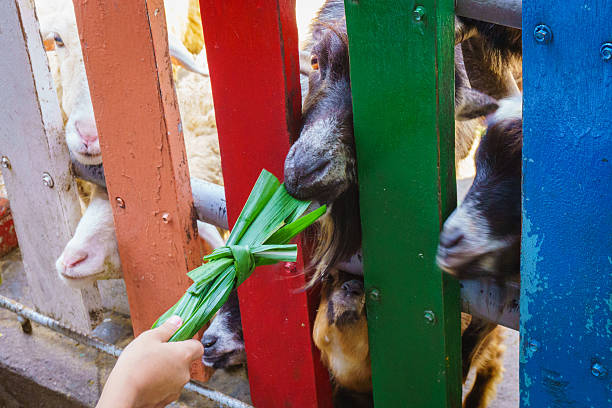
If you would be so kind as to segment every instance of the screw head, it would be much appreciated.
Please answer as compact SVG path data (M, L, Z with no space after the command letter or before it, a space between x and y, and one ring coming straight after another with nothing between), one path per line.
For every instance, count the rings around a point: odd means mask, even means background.
M599 378L600 377L607 375L607 370L604 366L597 362L596 362L592 364L591 371L592 375Z
M436 320L436 317L434 312L430 310L426 310L425 312L424 310L424 317L428 324L435 324Z
M551 42L552 38L552 30L546 25L542 24L535 26L534 33L534 37L537 42L541 44L547 44Z
M539 342L535 340L531 340L533 341L530 341L528 346L530 351L534 352L538 350L539 346Z
M379 290L376 288L371 288L369 291L369 299L375 302L379 302L380 300L381 295Z
M42 181L44 185L50 188L52 188L54 185L54 181L50 174L46 172L44 172L42 176Z
M10 170L11 169L11 165L10 161L7 156L2 156L2 159L1 157L0 161L2 167Z
M607 42L601 45L600 52L601 58L605 61L612 61L612 42Z
M162 222L166 224L169 223L170 219L171 218L169 213L163 213L161 217L162 218Z
M116 197L116 204L121 208L125 208L125 204L124 200L120 197Z
M413 11L413 18L416 22L420 22L424 20L426 14L426 10L425 7L419 5L418 7L417 5Z
M295 274L297 271L297 267L295 262L285 262L283 266L283 267L287 273Z

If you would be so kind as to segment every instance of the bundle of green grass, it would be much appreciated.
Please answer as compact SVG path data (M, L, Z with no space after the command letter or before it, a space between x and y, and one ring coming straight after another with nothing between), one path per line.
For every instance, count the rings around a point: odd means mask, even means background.
M290 196L275 176L264 169L255 184L225 246L214 250L211 254L204 257L205 264L187 273L193 282L181 299L154 323L154 328L160 325L172 315L179 315L184 323L169 341L180 341L192 338L212 317L226 301L231 291L247 279L251 274L256 266L269 265L279 262L295 262L297 257L297 245L287 243L326 212L325 205L303 216L311 203L298 200Z

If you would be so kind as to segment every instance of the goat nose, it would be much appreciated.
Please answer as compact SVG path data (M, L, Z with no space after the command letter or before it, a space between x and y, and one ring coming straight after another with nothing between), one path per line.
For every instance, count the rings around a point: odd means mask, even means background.
M440 246L448 249L456 246L464 239L464 235L462 231L458 228L451 228L453 229L443 230L440 236Z
M352 295L358 296L362 294L363 294L363 288L361 282L360 282L356 280L352 280L346 282L342 284L342 289L348 293Z
M297 170L300 176L304 177L315 174L319 173L327 167L330 163L328 159L324 158L320 158L316 159L311 157L310 160L305 160L300 163Z
M89 145L95 142L98 138L98 134L95 122L87 121L78 121L78 119L75 123L75 127L84 144Z
M202 343L205 349L213 347L216 343L218 339L216 336L212 335L207 335L205 334L202 338Z

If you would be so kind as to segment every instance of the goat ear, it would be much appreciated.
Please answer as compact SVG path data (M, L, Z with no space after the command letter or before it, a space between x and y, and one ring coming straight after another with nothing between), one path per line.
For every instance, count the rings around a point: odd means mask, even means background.
M455 108L455 120L462 121L473 119L491 114L498 109L499 105L497 100L476 90L469 88L462 88L457 90L458 94L457 96L458 102Z

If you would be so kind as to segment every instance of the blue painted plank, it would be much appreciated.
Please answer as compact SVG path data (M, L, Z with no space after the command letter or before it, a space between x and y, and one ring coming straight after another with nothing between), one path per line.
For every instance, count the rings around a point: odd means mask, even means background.
M603 42L612 41L612 6L609 0L532 0L523 2L523 56L524 112L521 325L521 407L612 407L612 60L605 61L599 51ZM553 31L550 43L539 43L534 38L534 27L544 23Z

